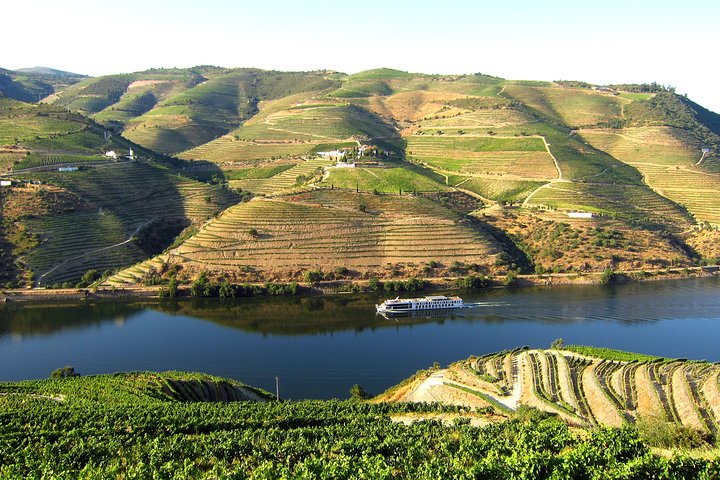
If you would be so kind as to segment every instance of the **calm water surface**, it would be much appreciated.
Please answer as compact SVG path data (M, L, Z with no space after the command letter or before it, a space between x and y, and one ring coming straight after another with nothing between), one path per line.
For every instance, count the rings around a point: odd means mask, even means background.
M60 365L73 365L82 375L133 370L169 370L200 371L236 379L273 391L275 376L280 377L281 395L287 398L347 398L349 388L355 383L376 394L436 361L444 365L467 357L525 345L543 348L560 336L568 343L589 344L664 356L720 361L720 277L606 287L586 286L561 286L461 294L466 302L475 302L475 306L433 318L408 318L395 321L375 315L374 303L386 295L247 299L197 302L185 301L160 303L128 302L77 304L7 305L0 308L0 381L43 378Z

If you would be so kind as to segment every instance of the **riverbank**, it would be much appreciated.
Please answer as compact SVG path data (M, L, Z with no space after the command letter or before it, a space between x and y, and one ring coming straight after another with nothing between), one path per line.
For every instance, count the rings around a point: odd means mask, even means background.
M487 288L523 287L565 285L597 285L609 283L616 284L666 280L677 280L689 278L708 277L720 274L720 266L705 266L701 267L673 268L649 271L613 272L610 278L606 272L559 274L540 274L525 275L519 274L511 279L507 277L497 277L489 278ZM95 287L91 288L49 289L40 288L10 289L0 291L0 302L57 301L85 301L134 298L139 299L161 299L165 286L128 286L120 288ZM305 295L327 295L369 292L369 280L335 280L319 282L312 284L300 284L300 292ZM463 277L420 278L425 284L423 291L442 291L463 289L457 285ZM191 294L189 285L178 285L177 297L189 297ZM402 282L408 279L381 279L380 284L384 282Z

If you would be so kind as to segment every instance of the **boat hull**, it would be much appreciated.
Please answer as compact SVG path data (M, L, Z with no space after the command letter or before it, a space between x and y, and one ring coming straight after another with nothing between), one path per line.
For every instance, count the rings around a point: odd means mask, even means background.
M398 298L389 300L385 300L382 304L376 305L377 313L385 315L397 315L418 312L427 312L439 310L451 310L464 307L463 300L458 297L432 296L428 296L423 298L405 299Z

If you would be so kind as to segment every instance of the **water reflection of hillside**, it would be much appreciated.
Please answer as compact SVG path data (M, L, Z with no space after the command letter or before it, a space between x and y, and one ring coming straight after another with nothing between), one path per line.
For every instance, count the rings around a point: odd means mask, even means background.
M97 303L83 302L75 302L71 303L13 304L0 308L0 337L9 335L14 336L42 336L68 330L80 330L110 322L123 321L143 311L147 307L142 304L115 302L101 302Z
M455 311L423 312L423 315L388 319L375 314L375 305L390 295L383 292L376 295L351 295L300 297L267 297L224 300L214 299L185 299L161 301L115 301L0 305L0 336L45 336L67 330L76 331L112 322L124 322L146 312L152 317L153 311L158 315L181 315L252 333L295 336L381 328L397 328L421 324L472 323L494 324L528 322L552 324L579 324L589 322L636 324L654 323L666 319L720 319L720 303L717 299L720 277L670 282L654 282L605 288L594 286L558 286L510 290L504 289L461 293L470 308ZM406 292L402 297L417 296Z
M249 299L225 301L219 300L204 300L169 302L162 302L151 307L168 314L189 316L245 331L265 334L294 335L301 335L393 327L431 322L440 323L454 317L451 313L446 312L437 316L417 316L389 320L375 313L376 298L366 296L309 297Z

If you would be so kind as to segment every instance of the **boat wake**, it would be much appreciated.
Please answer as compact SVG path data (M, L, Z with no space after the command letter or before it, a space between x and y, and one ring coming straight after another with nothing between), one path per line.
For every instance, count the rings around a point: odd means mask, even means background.
M463 308L467 308L471 309L475 308L492 307L505 306L509 305L508 303L504 302L472 302L470 303L464 303Z

